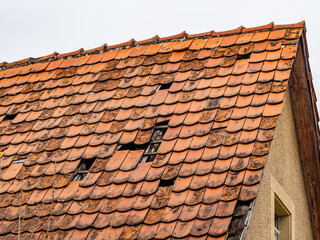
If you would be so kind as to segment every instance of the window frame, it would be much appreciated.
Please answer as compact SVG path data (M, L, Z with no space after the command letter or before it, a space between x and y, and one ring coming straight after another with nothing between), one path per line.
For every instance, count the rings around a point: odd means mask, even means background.
M272 216L271 218L272 222L271 226L272 236L271 234L273 240L295 240L294 226L295 212L295 208L294 203L282 187L272 175L271 178L271 206L271 212ZM278 217L278 229L277 229L280 233L277 239L276 237L276 214Z

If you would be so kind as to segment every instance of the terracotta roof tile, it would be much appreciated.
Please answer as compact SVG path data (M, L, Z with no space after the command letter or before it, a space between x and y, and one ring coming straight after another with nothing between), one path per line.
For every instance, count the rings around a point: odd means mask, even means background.
M278 117L281 113L286 88L304 24L281 26L271 24L247 29L242 27L229 31L188 35L184 32L173 36L162 38L156 37L138 42L132 40L121 44L84 51L80 50L65 54L55 53L32 62L28 59L1 66L0 79L0 117L1 121L0 132L1 158L0 205L3 211L1 237L9 236L13 238L18 235L19 195L22 187L23 196L21 208L23 209L22 236L30 236L28 226L35 226L34 237L45 237L49 216L51 220L49 235L62 238L85 239L143 239L185 238L192 239L225 239L238 200L251 202L256 196ZM82 181L72 181L82 161L95 160L90 169L86 169ZM163 122L168 128L160 127Z

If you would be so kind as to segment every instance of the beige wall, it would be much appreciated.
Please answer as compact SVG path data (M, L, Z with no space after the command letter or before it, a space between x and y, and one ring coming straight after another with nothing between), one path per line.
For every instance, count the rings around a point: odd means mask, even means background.
M281 187L283 198L289 198L285 201L292 203L294 215L293 224L293 231L294 233L293 240L308 240L312 239L311 225L308 207L307 203L305 187L300 163L298 146L294 124L294 121L289 92L287 91L282 113L278 121L274 139L272 143L267 163L264 172L262 181L254 209L246 240L267 240L274 239L273 232L273 200L274 182L279 183Z

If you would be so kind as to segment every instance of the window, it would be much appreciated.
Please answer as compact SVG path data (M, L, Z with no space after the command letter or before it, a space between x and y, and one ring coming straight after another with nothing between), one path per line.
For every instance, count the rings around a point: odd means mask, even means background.
M96 158L91 158L93 159L82 159L76 170L72 179L72 181L81 181L87 174L91 166L92 166L95 159Z
M274 228L275 240L279 240L280 238L278 237L280 237L279 222L280 217L275 213L274 222Z
M272 204L272 216L273 226L272 224L274 237L273 239L278 240L291 240L294 234L293 230L295 211L294 203L293 202L282 187L275 178L271 176L271 182Z
M162 141L162 139L165 133L168 128L168 122L170 121L165 121L167 122L162 122L156 125L150 141L143 155L141 162L143 163L148 162L152 162L155 158L157 154L157 152Z
M275 206L274 213L274 228L275 240L287 240L291 239L291 232L290 234L291 228L290 224L291 220L291 215L289 211L276 194L274 202Z

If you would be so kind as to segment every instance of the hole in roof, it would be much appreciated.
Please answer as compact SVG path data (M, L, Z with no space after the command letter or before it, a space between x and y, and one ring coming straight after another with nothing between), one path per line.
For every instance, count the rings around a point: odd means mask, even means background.
M147 145L147 147L144 153L142 158L141 163L150 162L154 161L154 158L155 160L159 148L162 142L163 137L165 134L168 128L168 122L170 121L166 120L168 121L164 121L157 123L152 134L151 139Z
M234 239L238 239L238 237L242 235L242 233L247 231L248 225L247 223L249 222L252 215L253 208L255 201L256 200L251 200L253 201L238 201L238 202L234 211L234 214L228 229L228 235L227 239L230 240Z
M72 181L81 181L87 174L90 168L93 164L96 158L91 158L89 159L81 159L81 160L76 170L72 179Z
M17 115L18 114L6 114L3 120L9 120L10 121L14 119Z
M122 145L118 145L116 148L116 151L121 150L119 151L126 150L141 150L146 148L147 146L147 144L139 145L135 144L133 142L126 144Z
M251 55L251 53L247 53L249 54L239 55L237 55L237 59L235 60L238 60L249 59Z
M162 139L168 128L169 119L158 123L155 125L154 130L149 141L150 142L148 142L144 144L138 145L132 142L127 144L121 145L120 144L116 147L115 151L130 150L128 151L140 150L144 150L143 156L142 157L140 161L141 163L150 162L151 162L156 158L157 152L159 148L162 141Z
M158 90L162 90L169 89L171 87L172 83L171 81L170 83L162 84L158 87L157 92Z
M159 187L166 187L174 185L175 182L177 177L170 179L161 179L159 185Z
M18 159L11 162L15 164L16 163L21 163L25 162L26 159L25 158L23 159Z

